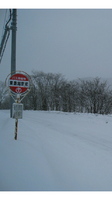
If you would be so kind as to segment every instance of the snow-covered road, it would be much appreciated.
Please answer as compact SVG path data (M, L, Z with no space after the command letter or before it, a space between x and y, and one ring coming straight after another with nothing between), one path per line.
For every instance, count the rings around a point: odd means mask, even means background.
M0 111L0 190L3 191L112 191L112 115L108 116L85 114L81 114L57 112L31 111L24 111L23 119L19 120L18 135L18 140L14 141L14 130L15 120L9 118L9 111Z

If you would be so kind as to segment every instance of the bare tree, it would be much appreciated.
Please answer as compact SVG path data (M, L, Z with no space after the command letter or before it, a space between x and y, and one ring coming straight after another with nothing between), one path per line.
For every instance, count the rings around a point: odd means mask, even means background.
M60 74L45 73L43 72L33 71L33 75L32 75L34 87L36 88L36 93L38 93L38 98L40 102L38 102L40 105L40 109L45 110L59 110L60 104L60 90L63 79L62 75Z
M95 78L95 79L91 81L87 81L81 80L81 84L80 85L81 89L80 91L81 95L80 99L83 99L83 103L82 105L86 112L95 113L101 113L101 114L106 112L106 108L108 100L109 102L112 102L108 99L112 99L110 98L111 90L110 92L108 85L107 87L107 82L101 82L100 78ZM110 109L112 108L109 105ZM108 104L111 105L111 103Z
M69 81L64 78L61 74L46 73L37 71L33 71L31 76L32 82L32 86L31 91L23 101L25 110L26 109L41 110L58 110L68 112L83 112L94 113L105 114L112 113L112 91L108 86L106 81L102 82L100 78L97 78L89 80L85 80L81 79L78 81L72 80L74 81ZM10 107L10 98L4 83L0 81L0 109L6 109Z

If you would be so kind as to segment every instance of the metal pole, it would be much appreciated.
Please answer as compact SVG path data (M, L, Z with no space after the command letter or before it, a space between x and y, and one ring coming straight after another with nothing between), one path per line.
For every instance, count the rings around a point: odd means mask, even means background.
M14 139L17 140L18 127L18 118L16 118L15 121L15 135ZM20 94L18 94L17 97L16 101L19 105L20 101Z
M17 9L13 9L12 18L11 28L12 32L12 37L11 52L11 75L13 75L16 70L16 34L17 26L16 28L17 20ZM14 102L14 101L12 97L9 98L11 98L10 101L10 116L12 119L12 105Z
M18 128L18 119L15 119L15 135L14 139L17 140L17 136Z

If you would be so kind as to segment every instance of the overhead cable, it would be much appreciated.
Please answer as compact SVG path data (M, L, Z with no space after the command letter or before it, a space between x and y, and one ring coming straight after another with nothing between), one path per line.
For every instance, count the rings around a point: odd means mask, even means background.
M6 23L5 25L5 29L2 39L0 46L0 64L5 50L6 46L10 33L10 27L8 25L11 20L11 8L10 10L10 15L9 19Z

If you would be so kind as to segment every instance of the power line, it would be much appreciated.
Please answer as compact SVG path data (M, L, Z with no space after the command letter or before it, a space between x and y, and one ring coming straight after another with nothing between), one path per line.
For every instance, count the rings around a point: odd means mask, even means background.
M4 35L1 43L0 50L0 64L5 50L6 46L10 33L10 32L7 28L4 33Z
M9 25L8 25L11 20L11 9L9 10L10 12L10 16L8 20L5 25L5 30L1 41L0 48L0 64L5 50L6 46L10 33L10 29ZM6 19L6 14L5 17Z
M3 23L1 35L1 41L2 39L5 27L7 15L7 10L6 8L4 15Z

